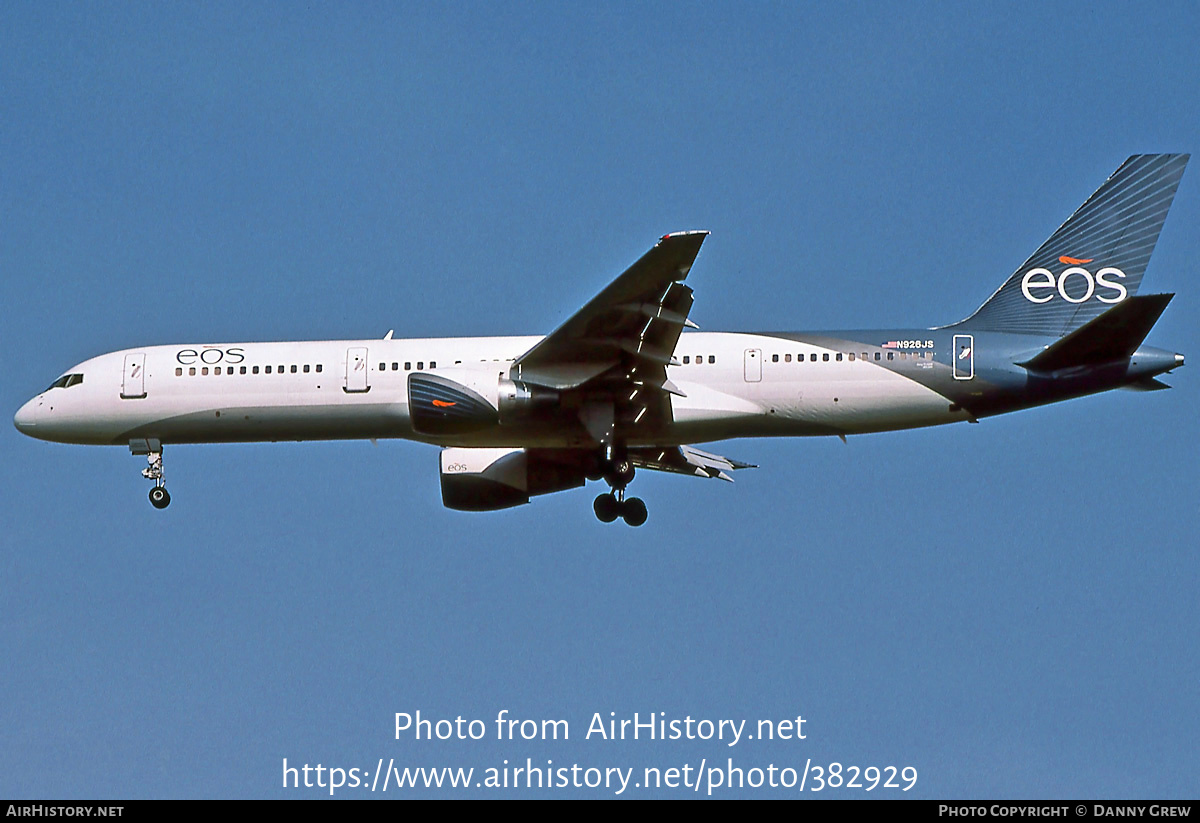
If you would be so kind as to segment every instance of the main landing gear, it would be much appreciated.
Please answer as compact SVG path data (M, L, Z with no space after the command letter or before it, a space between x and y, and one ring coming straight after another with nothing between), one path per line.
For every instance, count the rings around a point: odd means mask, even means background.
M164 509L169 505L171 497L165 487L163 464L163 450L161 442L156 439L141 439L130 440L130 450L133 455L147 455L147 467L142 470L142 476L156 483L149 493L150 502L156 509Z
M628 459L607 460L602 476L612 488L611 492L599 495L594 502L594 513L601 522L610 523L620 517L630 526L635 527L643 525L647 521L648 513L646 505L641 499L634 497L625 498L625 488L634 477L634 467Z
M628 525L635 527L643 525L648 520L648 511L646 505L640 498L634 497L626 498L624 489L598 495L594 502L594 510L597 518L601 521L607 523L613 522L619 517L623 518Z

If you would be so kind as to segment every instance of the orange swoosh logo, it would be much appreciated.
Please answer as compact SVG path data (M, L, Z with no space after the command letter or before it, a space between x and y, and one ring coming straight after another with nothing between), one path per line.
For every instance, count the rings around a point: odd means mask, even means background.
M1077 266L1092 262L1094 259L1080 259L1067 256L1060 256L1059 261L1067 265L1073 265Z
M455 406L457 402L450 402L442 401L434 399L432 402L433 405L440 408L446 408Z

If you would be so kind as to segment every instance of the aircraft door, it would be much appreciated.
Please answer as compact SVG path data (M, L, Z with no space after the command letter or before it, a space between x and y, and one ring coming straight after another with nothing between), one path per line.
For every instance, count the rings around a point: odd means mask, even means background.
M744 357L744 373L746 382L760 382L762 378L762 357L760 349L746 349Z
M348 393L367 392L370 388L369 382L368 351L365 347L347 348L345 370L344 391Z
M125 354L120 397L124 399L138 399L146 397L145 384L145 353Z
M969 380L974 377L973 360L973 335L955 335L953 339L954 343L953 350L954 363L953 368L953 375L956 380Z

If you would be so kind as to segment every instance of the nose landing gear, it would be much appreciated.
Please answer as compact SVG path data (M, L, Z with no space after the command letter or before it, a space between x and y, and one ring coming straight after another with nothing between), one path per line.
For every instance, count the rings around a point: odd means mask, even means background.
M156 509L165 509L170 504L170 496L165 487L163 463L163 450L161 442L156 439L141 438L130 441L130 450L133 455L147 455L147 467L142 470L142 476L156 483L149 493L149 500Z
M170 502L170 496L164 486L156 486L149 491L149 498L152 505L156 508L162 509L168 506Z

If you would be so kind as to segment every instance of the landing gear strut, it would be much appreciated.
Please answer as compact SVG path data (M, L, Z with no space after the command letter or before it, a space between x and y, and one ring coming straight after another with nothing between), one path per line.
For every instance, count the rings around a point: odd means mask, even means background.
M147 467L142 470L142 475L147 479L154 481L155 485L149 492L149 500L156 509L165 509L170 504L170 496L165 487L163 463L163 450L161 442L156 439L136 439L130 441L130 450L133 455L147 455Z
M612 488L611 492L599 495L594 502L594 512L601 522L610 523L620 517L630 526L635 527L643 525L648 517L647 507L641 499L634 497L625 498L626 487L633 478L635 472L631 461L626 456L616 456L611 448L606 450L602 477Z

